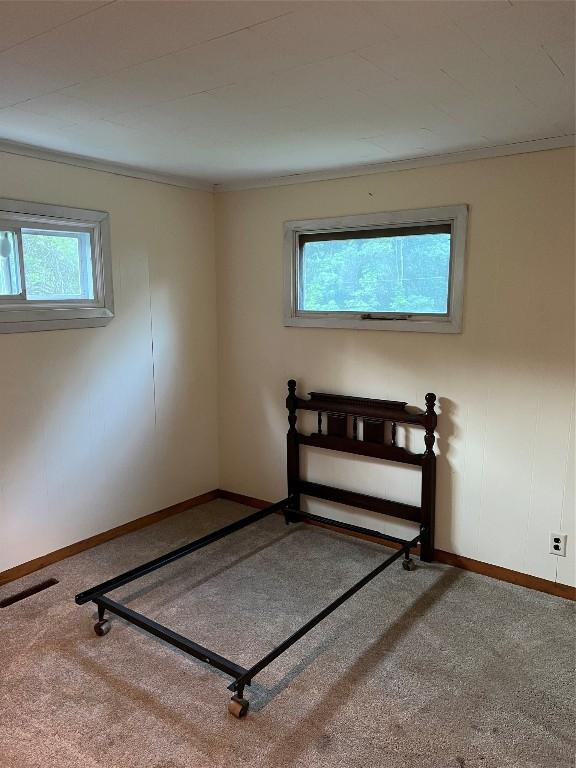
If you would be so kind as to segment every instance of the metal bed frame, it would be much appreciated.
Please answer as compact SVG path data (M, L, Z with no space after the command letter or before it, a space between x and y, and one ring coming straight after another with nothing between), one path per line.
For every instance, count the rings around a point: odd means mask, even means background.
M245 686L249 686L255 676L357 592L402 556L405 570L415 568L409 552L420 543L420 561L430 562L433 558L436 464L434 449L437 415L435 411L436 394L427 393L425 410L407 409L407 403L313 392L305 400L296 395L296 381L289 380L286 406L288 410L287 457L288 496L274 504L78 594L75 599L77 604L96 603L99 618L94 627L96 634L103 637L112 626L105 616L107 610L190 655L226 673L234 680L228 687L233 693L229 706L230 713L239 718L247 714L249 703L244 697ZM328 525L336 529L394 543L399 549L252 666L245 668L108 597L107 593L280 511L284 512L286 524L308 521ZM303 480L300 475L300 446L310 446L417 466L422 470L420 507ZM403 519L420 525L418 535L407 540L362 527L315 515L300 509L301 496L310 496ZM397 444L397 423L424 427L425 452L414 453ZM317 432L306 435L296 430L297 410L317 411ZM326 415L326 432L323 431L323 415ZM362 436L359 435L359 422L362 422Z

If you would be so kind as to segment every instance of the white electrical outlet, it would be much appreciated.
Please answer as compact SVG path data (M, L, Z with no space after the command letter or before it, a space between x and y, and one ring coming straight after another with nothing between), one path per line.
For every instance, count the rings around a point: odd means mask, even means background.
M549 551L550 553L565 557L566 556L566 552L567 534L562 533L550 532L550 540Z

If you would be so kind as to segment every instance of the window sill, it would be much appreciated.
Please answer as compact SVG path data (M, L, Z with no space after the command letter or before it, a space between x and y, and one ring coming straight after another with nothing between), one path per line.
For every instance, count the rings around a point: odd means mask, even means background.
M448 333L454 334L462 332L461 324L454 319L447 318L443 319L435 318L409 319L362 319L357 316L348 318L344 317L324 316L314 317L307 315L285 317L283 326L290 327L309 327L375 331L379 330L407 332Z
M64 308L36 309L27 308L6 310L0 309L0 333L12 333L38 331L61 330L81 328L100 327L107 325L114 317L113 312L109 309L101 307L68 307Z

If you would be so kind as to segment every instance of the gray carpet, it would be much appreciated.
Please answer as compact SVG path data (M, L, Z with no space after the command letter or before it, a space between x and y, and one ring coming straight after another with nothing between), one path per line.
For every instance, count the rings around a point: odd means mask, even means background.
M230 502L217 501L91 550L0 588L0 598L51 576L61 583L0 611L2 638L0 649L0 765L4 768L197 768L222 766L372 768L570 768L574 759L574 605L563 600L434 563L406 573L397 562L264 671L247 691L252 704L247 718L239 722L227 713L229 678L116 618L110 633L101 639L93 633L94 605L76 606L72 598L77 592L244 515L251 511ZM384 548L308 526L286 526L276 515L111 594L119 600L246 666L252 663L385 557Z

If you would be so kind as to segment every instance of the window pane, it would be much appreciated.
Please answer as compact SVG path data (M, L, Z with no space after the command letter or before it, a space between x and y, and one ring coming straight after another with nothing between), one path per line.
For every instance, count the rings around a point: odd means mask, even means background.
M27 295L28 299L50 301L72 299L94 299L91 259L90 234L78 232L48 232L44 230L22 229L24 269Z
M20 282L20 275L18 253L18 241L15 231L0 231L0 295L8 296L13 295L19 295L21 291Z
M450 257L450 234L443 233L416 235L305 241L301 254L300 275L300 309L304 311L374 313L447 314L448 300Z

